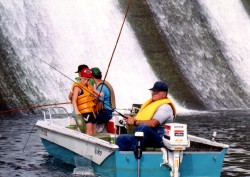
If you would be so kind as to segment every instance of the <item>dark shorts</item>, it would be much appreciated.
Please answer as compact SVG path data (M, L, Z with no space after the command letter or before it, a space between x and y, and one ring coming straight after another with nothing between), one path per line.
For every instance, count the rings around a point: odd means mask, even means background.
M104 109L100 111L97 115L97 124L101 124L106 123L112 118L112 111L107 109Z
M97 122L97 119L95 118L93 113L86 113L82 114L84 118L86 123L93 123L93 124ZM88 120L87 118L88 116Z

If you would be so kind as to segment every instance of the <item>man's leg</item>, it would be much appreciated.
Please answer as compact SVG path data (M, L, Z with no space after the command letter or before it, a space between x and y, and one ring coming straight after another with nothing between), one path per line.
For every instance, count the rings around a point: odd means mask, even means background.
M107 125L108 121L112 118L112 111L106 110L101 110L97 115L97 133L103 133L105 132L106 134L107 130Z
M104 124L102 123L106 124L112 117L112 111L108 110L101 110L97 115L97 124Z
M135 149L137 141L134 136L135 135L127 134L122 134L120 135L119 135L116 141L116 143L119 147L119 150L124 151L130 151Z
M150 127L144 124L140 124L142 125L137 126L135 130L135 132L142 132L144 133L144 137L141 141L141 145L145 147L147 146L156 147L161 147L162 141L162 137L158 136L160 135L156 133L153 128Z
M162 137L161 137L150 127L144 124L140 124L142 125L137 126L135 130L135 132L142 132L144 133L144 137L141 141L141 145L144 147L148 146L149 147L161 147L162 143ZM128 134L122 134L117 138L116 143L119 147L119 150L124 151L131 151L135 149L137 144L137 141L134 135Z

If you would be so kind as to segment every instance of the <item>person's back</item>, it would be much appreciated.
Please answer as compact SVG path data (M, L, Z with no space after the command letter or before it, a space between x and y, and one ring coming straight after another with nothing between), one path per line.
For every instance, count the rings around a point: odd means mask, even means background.
M98 91L102 90L103 94L104 92L104 98L100 100L103 101L103 105L104 109L107 109L112 110L116 108L115 97L113 89L113 87L106 81L103 82L101 79L101 83L100 83L96 86Z
M104 93L104 97L99 99L98 107L97 120L97 125L98 129L97 132L101 132L105 131L105 126L112 117L112 113L116 106L115 101L115 96L113 88L110 84L106 81L101 80L102 76L102 74L99 68L92 68L92 75L93 75L97 90L101 91Z
M103 94L104 92L104 98L99 100L103 101L103 109L107 109L112 110L111 105L110 92L108 88L105 84L100 83L97 87L97 90L101 90L102 89Z

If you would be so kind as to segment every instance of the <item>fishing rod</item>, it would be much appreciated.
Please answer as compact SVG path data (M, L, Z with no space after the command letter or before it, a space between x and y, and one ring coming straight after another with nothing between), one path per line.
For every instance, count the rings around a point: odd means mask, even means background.
M101 86L100 92L101 92L105 81L111 64L112 60L118 44L123 28L123 27L125 23L125 21L127 17L129 9L131 5L132 0L129 0L128 6L126 10L126 12L124 17L123 22L121 27L116 41L115 46L112 53L108 66L107 70L105 74L104 79ZM94 95L88 90L82 87L76 82L57 69L49 64L49 63L46 62L39 57L29 51L28 51L30 54L41 60L41 61L49 66L67 78L77 84L78 84L79 87L84 90L88 92L93 96L97 98L97 101L99 101L100 94L99 93L97 97ZM116 110L115 109L111 109L116 112L121 116L124 118L126 118L126 116L125 116Z
M127 19L128 12L131 5L132 0L129 0L125 15L123 21L122 25L120 29L119 34L116 41L115 46L112 53L108 66L108 67L103 80L100 91L101 92L105 81L110 67L112 60L118 44L123 28L123 27L125 23L126 17ZM97 100L99 99L99 95L98 94L98 98Z
M115 46L111 55L110 61L109 62L108 67L105 74L104 78L101 85L100 92L102 91L104 84L105 81L110 67L112 60L118 44L120 38L125 22L126 19L128 14L129 9L131 5L132 0L129 0L128 7L127 7L125 15L123 19L123 22L120 29L115 45ZM122 114L115 109L111 109L114 111L124 118L128 118ZM99 100L99 96L101 95L98 95L97 100Z
M23 110L36 108L50 106L58 105L65 104L71 104L71 102L64 102L60 103L56 103L50 104L45 104L41 105L31 106L20 108L13 109L4 111L1 111L0 114L3 114L8 112L12 112L20 110Z
M88 92L89 93L91 94L90 95L95 97L95 99L96 97L98 101L99 99L99 94L97 98L97 96L93 94L88 90L84 88L78 83L71 79L71 78L64 74L60 71L54 67L52 66L48 63L43 60L39 57L29 51L28 52L35 57L40 60L44 63L46 64L61 74L70 80L75 83L82 89ZM111 109L114 111L124 118L126 118L126 116L114 109Z

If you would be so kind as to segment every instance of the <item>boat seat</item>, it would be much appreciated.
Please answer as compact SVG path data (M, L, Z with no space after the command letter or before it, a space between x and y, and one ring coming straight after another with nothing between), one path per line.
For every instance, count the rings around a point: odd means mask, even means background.
M99 134L92 135L92 136L103 140L109 142L111 142L111 137L109 133L97 133Z

